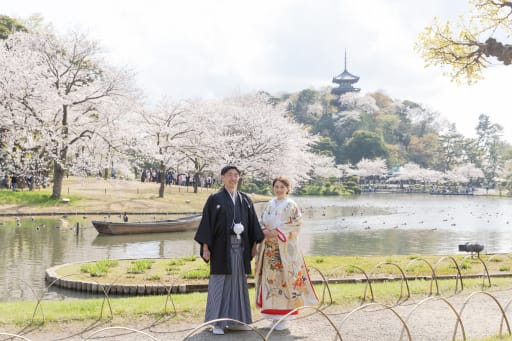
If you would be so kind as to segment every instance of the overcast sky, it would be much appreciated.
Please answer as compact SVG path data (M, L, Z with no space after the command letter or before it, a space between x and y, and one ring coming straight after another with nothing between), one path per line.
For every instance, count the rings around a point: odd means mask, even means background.
M61 34L77 29L88 33L90 37L99 41L111 63L128 67L136 71L138 86L144 90L149 102L153 102L164 94L174 99L200 97L217 98L259 90L264 90L274 94L299 91L306 88L318 88L331 85L332 78L343 71L345 48L348 56L348 70L361 78L357 85L364 92L382 91L394 99L415 101L439 113L448 120L456 123L458 130L468 136L474 136L478 115L482 113L488 114L493 122L504 126L504 138L512 142L512 116L510 105L512 66L495 65L484 72L485 79L472 86L458 86L443 75L441 68L424 68L424 63L413 49L418 33L436 17L451 19L469 12L468 0L367 0L363 1L345 0L188 0L184 1L172 0L123 1L109 0L68 1L60 0L18 0L4 2L0 8L1 14L23 18L39 12Z

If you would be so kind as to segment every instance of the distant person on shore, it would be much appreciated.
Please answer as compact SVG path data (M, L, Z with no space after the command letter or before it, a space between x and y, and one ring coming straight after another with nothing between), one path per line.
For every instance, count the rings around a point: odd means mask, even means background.
M317 306L318 302L303 256L298 247L298 237L302 220L301 212L298 206L288 195L291 189L290 182L287 178L279 176L273 180L273 189L275 197L268 202L263 211L260 219L265 237L265 241L260 245L256 263L255 277L256 299L256 304L261 310L262 316L271 320L270 328L275 326L275 330L283 330L289 328L286 320L292 319L296 312L284 321L276 325L277 321L296 308L304 306Z
M13 174L11 177L11 187L12 191L16 191L18 186L18 178L17 176Z
M200 254L205 261L210 263L210 275L205 316L205 322L222 318L231 318L248 324L252 323L251 309L246 275L251 273L251 259L256 255L256 244L261 242L264 238L253 203L245 193L237 191L238 184L240 177L240 170L235 166L229 165L222 168L221 177L224 187L209 197L203 209L202 218L194 238L201 245ZM218 335L224 334L224 329L239 330L248 330L249 327L228 321L214 322L212 333Z

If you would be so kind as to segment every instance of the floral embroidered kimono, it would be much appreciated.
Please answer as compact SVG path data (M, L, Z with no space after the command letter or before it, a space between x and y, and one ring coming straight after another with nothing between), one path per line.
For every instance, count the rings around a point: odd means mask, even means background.
M278 237L271 240L265 239L259 247L259 252L256 262L255 282L256 292L256 305L261 308L262 315L266 318L277 320L295 308L307 305L314 306L318 304L318 300L311 282L302 254L298 248L298 243L297 239L300 229L302 218L300 211L296 203L289 198L279 199L273 198L264 209L261 218L261 223L264 228L278 231Z

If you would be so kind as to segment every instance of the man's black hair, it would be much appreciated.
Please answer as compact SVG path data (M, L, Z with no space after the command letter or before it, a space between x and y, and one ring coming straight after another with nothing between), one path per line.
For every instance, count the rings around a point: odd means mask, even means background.
M221 175L223 175L229 171L229 170L233 169L237 171L240 176L241 172L240 171L236 166L232 165L228 165L224 166L221 170Z

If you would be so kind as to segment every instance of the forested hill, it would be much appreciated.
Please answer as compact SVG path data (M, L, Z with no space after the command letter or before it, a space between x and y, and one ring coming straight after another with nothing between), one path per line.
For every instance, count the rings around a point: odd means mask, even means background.
M320 152L335 155L337 163L350 163L355 164L364 158L369 159L382 158L386 160L389 167L413 162L424 168L446 171L460 164L472 163L480 167L485 164L493 163L498 167L502 167L506 160L512 160L512 147L502 139L502 127L497 123L491 122L488 115L482 113L475 125L476 138L465 137L457 131L455 124L448 121L437 113L419 104L406 100L396 100L380 92L364 94L354 93L343 95L338 104L335 97L330 94L330 86L319 90L306 89L299 92L274 97L275 101L286 101L289 112L299 122L310 127L312 133L320 135L321 140L316 147Z

